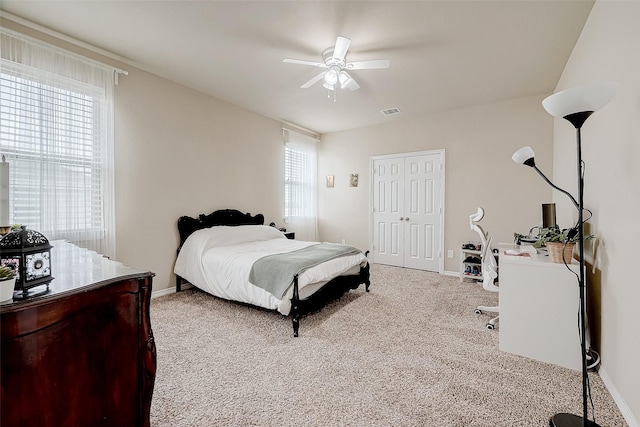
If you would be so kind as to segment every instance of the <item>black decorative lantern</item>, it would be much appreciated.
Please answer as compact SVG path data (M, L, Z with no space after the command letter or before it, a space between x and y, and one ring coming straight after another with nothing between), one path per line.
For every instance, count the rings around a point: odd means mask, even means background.
M23 227L12 231L0 238L0 265L13 265L16 275L15 290L22 290L22 295L16 295L15 298L24 298L49 292L49 284L53 278L51 274L51 262L50 251L52 247L46 237L40 233ZM42 291L31 293L27 290L44 284L47 288Z

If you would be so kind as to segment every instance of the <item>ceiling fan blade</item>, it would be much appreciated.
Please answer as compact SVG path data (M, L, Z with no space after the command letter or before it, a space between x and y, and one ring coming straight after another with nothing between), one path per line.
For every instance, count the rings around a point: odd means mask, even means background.
M304 65L309 65L318 67L322 68L326 68L327 67L325 63L301 60L293 59L285 58L287 59L283 59L283 62L288 63Z
M333 59L339 60L340 61L344 61L347 51L351 43L351 39L342 36L338 36L336 42L334 49L333 55Z
M323 71L305 83L301 86L300 87L304 89L308 88L317 82L321 80L324 76L325 72Z
M354 62L348 63L345 68L349 70L368 69L380 69L389 68L390 64L390 61L385 59L386 60L375 60Z

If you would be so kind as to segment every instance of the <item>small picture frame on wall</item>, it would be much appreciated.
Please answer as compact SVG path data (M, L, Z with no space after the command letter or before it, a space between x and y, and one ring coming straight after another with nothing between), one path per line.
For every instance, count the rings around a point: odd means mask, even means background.
M332 175L327 175L326 178L326 187L329 188L333 188L334 186L334 176Z
M356 173L354 174L350 174L349 182L349 186L352 187L358 187L358 174Z

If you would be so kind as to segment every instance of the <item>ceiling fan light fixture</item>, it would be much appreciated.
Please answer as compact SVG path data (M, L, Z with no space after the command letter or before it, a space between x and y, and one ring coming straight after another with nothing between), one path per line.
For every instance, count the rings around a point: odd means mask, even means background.
M340 72L339 76L339 80L341 87L341 89L344 89L351 83L352 79L348 74L344 72Z
M325 74L324 79L325 83L332 86L336 84L338 81L340 69L339 67L332 66Z
M326 82L324 84L323 82L323 87L324 87L329 90L331 91L335 90L335 86L332 84L330 84Z

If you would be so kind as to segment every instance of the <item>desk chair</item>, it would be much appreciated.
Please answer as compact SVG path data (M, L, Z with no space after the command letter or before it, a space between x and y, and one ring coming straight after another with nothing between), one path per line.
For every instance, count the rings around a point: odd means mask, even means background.
M481 221L484 216L484 212L483 208L479 207L477 212L470 216L470 227L479 234L482 247L481 252L483 283L483 288L488 291L493 292L499 292L499 288L495 283L498 276L498 266L491 247L491 238L477 223ZM484 311L494 313L499 313L499 306L480 306L476 306L475 313L480 314ZM499 315L490 319L486 326L491 330L495 329L496 323L499 319Z

